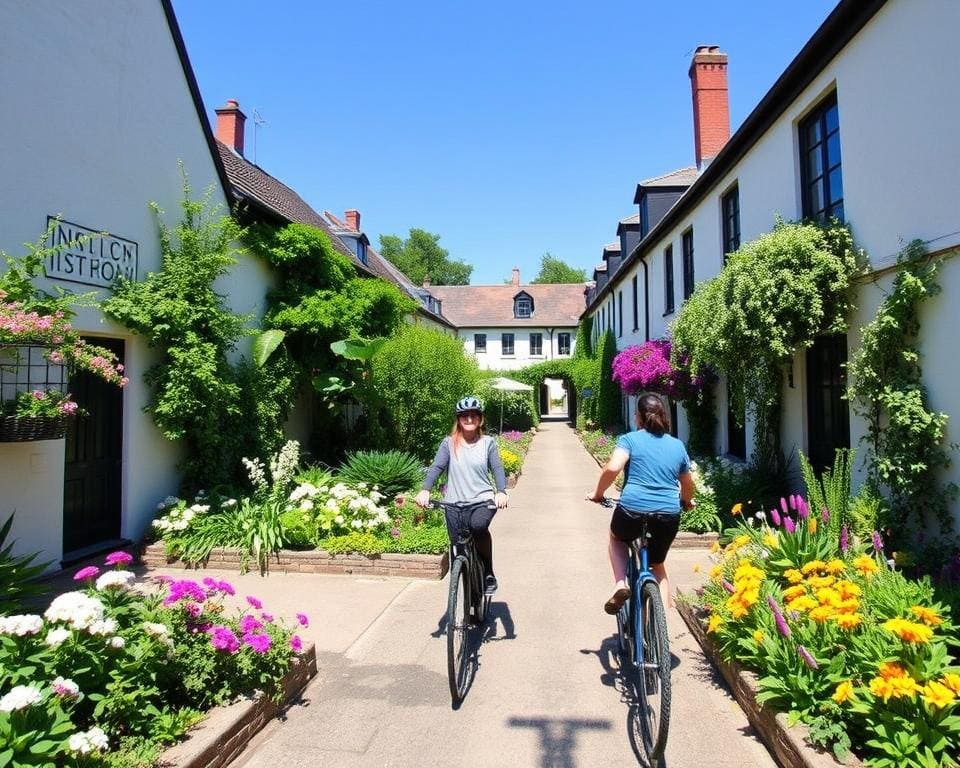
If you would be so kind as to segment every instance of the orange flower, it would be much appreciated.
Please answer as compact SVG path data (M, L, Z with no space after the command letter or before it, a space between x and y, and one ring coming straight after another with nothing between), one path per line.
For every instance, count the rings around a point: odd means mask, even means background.
M800 570L794 569L788 569L783 574L785 579L792 584L798 584L803 581L803 575Z
M784 601L791 601L806 594L806 588L802 585L796 585L783 590L783 597Z
M821 605L809 611L809 615L811 619L819 623L824 623L833 617L836 613L835 609L828 605Z
M814 608L819 607L817 601L807 596L802 596L791 601L786 604L786 608L789 610L794 610L804 612L811 610Z
M862 623L862 617L858 614L837 614L834 618L838 626L843 629L854 629Z
M842 560L834 559L827 563L824 569L827 573L834 575L841 573L846 569L846 564Z
M736 516L741 515L743 505L739 502L734 504L731 510L731 515Z
M863 554L854 559L853 565L864 577L869 576L878 571L879 567L874 559L867 555Z
M824 576L811 576L807 578L807 584L814 589L819 589L832 586L836 581L835 577L828 575Z
M855 583L845 580L839 580L834 585L843 600L859 597L862 593L861 588Z
M900 618L894 618L883 623L883 628L896 635L905 642L917 644L923 644L929 642L933 634L932 629L925 625L913 622Z
M801 569L804 574L808 574L825 569L826 565L823 561L817 560L813 560L804 564Z
M837 590L830 587L824 587L816 591L816 596L821 605L830 606L838 609L842 602L840 594Z
M896 677L906 676L907 674L906 670L899 664L894 662L882 662L879 667L879 676L886 680Z
M912 613L924 623L931 627L940 625L943 621L938 613L932 609L918 605L911 608Z
M842 681L836 688L835 692L831 697L836 703L841 704L853 698L853 686L851 681Z

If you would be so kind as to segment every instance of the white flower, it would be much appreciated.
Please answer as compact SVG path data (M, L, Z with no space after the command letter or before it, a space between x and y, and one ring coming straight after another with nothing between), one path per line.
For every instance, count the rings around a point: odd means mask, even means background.
M324 506L328 510L332 512L339 510L339 506L335 498L331 498L326 501Z
M95 585L98 590L103 590L117 588L125 591L129 590L135 579L135 575L131 571L119 570L114 570L103 573L97 580Z
M237 504L237 500L233 498L229 498L222 503L221 508L227 508L235 506Z
M161 623L145 622L143 624L144 631L149 635L156 637L165 637L168 635L169 631L166 625Z
M358 529L362 528L363 524L361 520L359 519L354 519L351 524L353 528Z
M255 489L267 488L265 471L263 464L259 459L250 459L243 457L242 462L246 468L249 480Z
M199 504L195 504L188 508L187 512L194 513L203 513L209 511L210 505Z
M97 750L104 751L108 749L109 745L109 741L104 731L98 727L94 727L86 732L78 732L70 736L68 742L68 746L71 751L83 754L87 754Z
M343 525L345 521L345 519L343 515L337 515L333 521L339 525Z
M181 501L178 497L172 495L167 497L161 502L163 506L173 506L177 504Z
M108 642L109 646L114 649L121 649L125 647L125 639L120 636L113 636Z
M49 621L66 623L73 629L85 629L93 623L102 619L104 615L105 608L102 602L81 592L67 592L54 599L43 615ZM131 572L112 571L118 574Z
M115 633L117 629L117 622L111 618L107 618L102 620L96 621L91 624L88 629L89 634L102 636L111 635Z
M282 489L292 480L298 466L300 449L299 442L295 440L289 440L270 461L270 472L274 485Z
M57 695L67 698L83 699L79 686L75 681L59 676L52 681L52 688Z
M57 647L72 636L72 632L68 629L62 628L56 628L49 631L45 639L45 644L51 647Z
M314 506L314 502L310 499L306 499L301 502L300 507L300 511L305 512L312 510Z
M6 617L0 617L0 635L12 635L22 637L28 635L36 635L43 629L43 618L37 615L28 614L26 615L17 615Z
M0 698L0 712L10 712L22 709L42 701L42 694L40 688L35 685L19 685L11 689L9 693Z

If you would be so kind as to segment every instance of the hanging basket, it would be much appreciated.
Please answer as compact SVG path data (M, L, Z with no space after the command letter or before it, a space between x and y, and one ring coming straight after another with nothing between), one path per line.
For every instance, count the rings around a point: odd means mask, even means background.
M59 439L65 436L68 417L38 417L0 416L0 442L21 442Z

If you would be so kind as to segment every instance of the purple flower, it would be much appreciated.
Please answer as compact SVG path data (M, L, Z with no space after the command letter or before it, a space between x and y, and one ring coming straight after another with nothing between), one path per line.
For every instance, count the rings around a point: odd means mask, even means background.
M734 586L724 579L722 582L722 586L728 593L733 594L735 591Z
M827 507L823 507L821 510L821 519L824 524L828 523L830 518L830 514Z
M791 494L788 500L788 505L790 510L795 511L797 510L797 495Z
M202 612L201 606L196 603L192 602L187 602L183 604L183 607L188 616L195 618L199 616Z
M262 627L262 623L254 617L250 615L244 615L240 620L239 625L241 632L245 635L249 634Z
M122 551L115 551L107 556L104 563L109 566L124 566L132 563L134 558L129 553Z
M73 578L74 581L78 581L93 580L99 575L100 571L96 566L87 566L77 571Z
M801 658L808 667L815 670L819 668L819 665L806 648L802 645L797 645L797 651Z
M226 652L232 654L236 653L240 647L240 642L232 630L225 626L218 625L210 628L208 631L210 634L211 644L216 650Z
M798 495L797 500L797 510L799 515L801 519L807 519L810 511L809 506L804 498Z
M254 609L259 610L263 608L262 602L256 598L252 596L247 596L246 599L249 605L253 607Z
M297 620L301 626L305 627L309 627L309 622L308 618L305 614L301 612L296 614Z
M782 512L784 518L788 517L788 507L787 502L785 498L781 497L780 504Z
M203 585L207 588L208 593L212 594L218 591L218 584L217 580L212 578L208 576L202 580Z
M169 592L167 597L164 601L164 606L170 606L181 600L186 599L193 600L201 604L207 598L207 594L196 581L190 580L175 580L169 582L168 588Z
M771 519L776 527L780 526L782 521L779 513L776 508L770 510L770 515Z
M262 654L267 652L270 648L272 644L272 640L267 634L247 633L243 635L243 642L251 648L255 653Z
M785 516L783 522L784 527L788 533L792 534L796 531L796 526L793 520L789 516Z
M777 628L781 635L785 637L790 637L791 631L777 603L772 596L768 596L767 601L770 608L774 616Z
M882 537L878 531L874 530L871 535L872 545L874 549L876 554L882 554L884 547Z
M849 548L849 535L848 528L846 523L844 523L841 528L839 543L841 553L846 553Z
M266 612L262 612L261 615L262 620L266 623L272 623L274 620L274 616L271 614Z
M290 639L290 647L292 651L296 653L300 653L303 646L301 638L297 635L293 635Z
M217 585L219 590L224 594L232 596L235 595L235 589L229 582L225 581L219 581Z

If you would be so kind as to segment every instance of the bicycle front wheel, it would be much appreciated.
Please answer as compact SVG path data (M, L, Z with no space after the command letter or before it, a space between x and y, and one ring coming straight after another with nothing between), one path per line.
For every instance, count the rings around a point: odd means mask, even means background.
M466 559L462 556L455 559L450 569L447 620L447 645L448 677L451 696L455 704L460 702L465 694L468 680L469 637L470 623L470 593L469 572Z
M641 728L645 751L652 765L664 754L668 734L671 704L671 660L665 612L658 584L653 581L645 581L641 587L639 640L641 644L642 666L638 671L641 697L638 703Z

